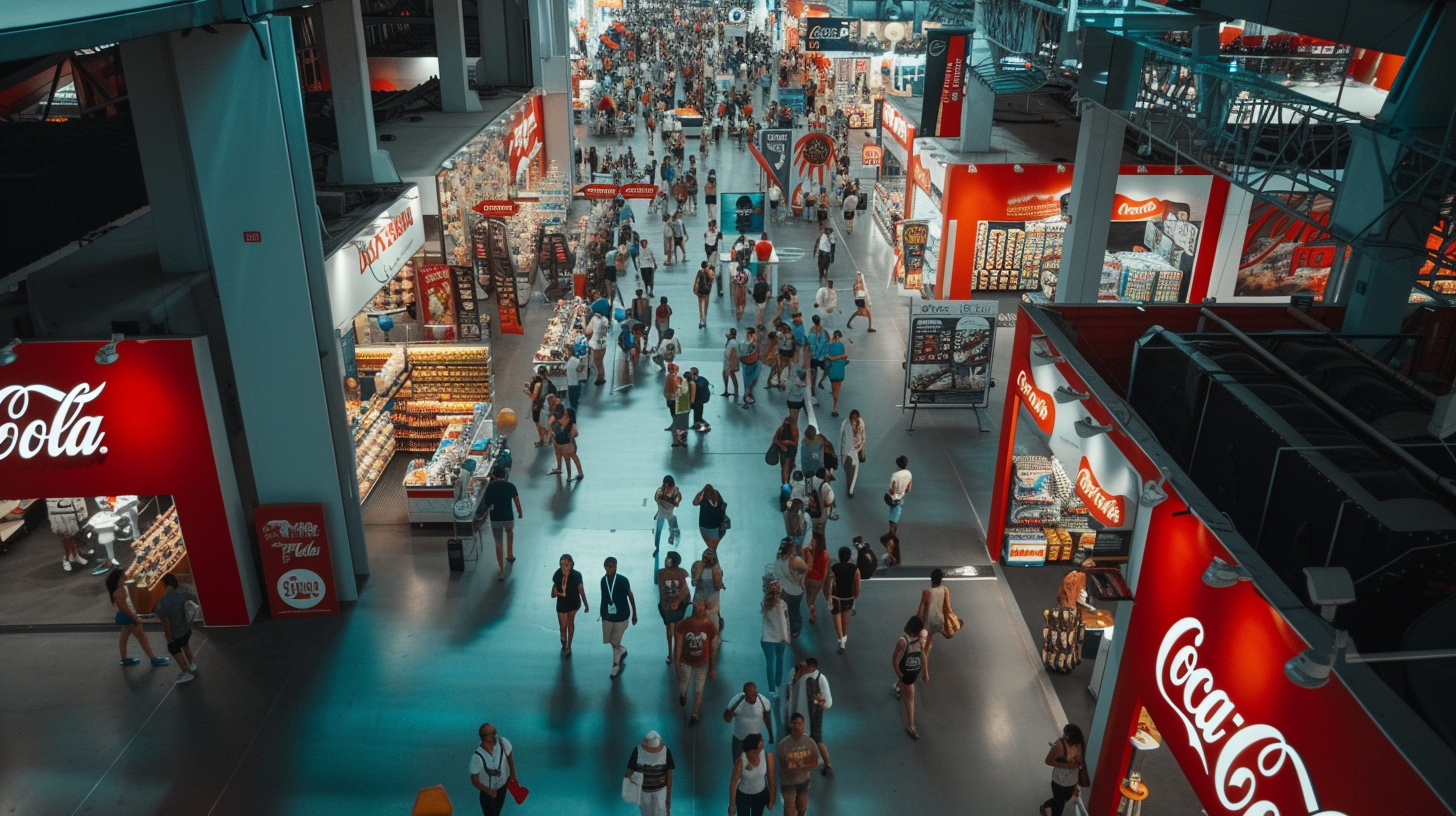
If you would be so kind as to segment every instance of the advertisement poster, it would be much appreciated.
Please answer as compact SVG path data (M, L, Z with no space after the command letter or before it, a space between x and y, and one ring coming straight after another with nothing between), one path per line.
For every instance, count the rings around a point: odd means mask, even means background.
M905 289L919 289L923 284L923 269L925 252L929 241L929 224L925 221L906 221L901 224L902 253L901 258L905 271Z
M1252 203L1234 290L1234 297L1286 296L1305 290L1314 292L1317 299L1321 299L1336 256L1334 242L1329 235L1290 215L1270 201L1256 198ZM1272 194L1284 201L1286 207L1299 211L1312 204L1311 213L1322 223L1328 223L1333 201L1327 196L1316 194L1312 203L1306 200L1310 194Z
M482 324L476 292L474 271L471 267L461 266L451 266L453 295L455 300L457 337L462 341L479 342L482 338Z
M520 308L513 261L509 249L505 223L496 219L487 219L484 223L486 230L485 248L487 252L486 263L496 298L499 330L504 334L524 334L524 329L520 322Z
M814 17L804 19L803 51L810 52L850 51L852 47L852 35L858 20L852 18L832 17Z
M253 510L271 613L274 618L320 617L339 615L339 605L335 590L322 504L296 504L262 505Z
M543 105L542 96L532 96L515 114L509 123L508 164L514 185L518 189L528 189L544 176L545 169L543 115Z
M768 128L757 131L755 142L757 157L767 173L776 180L781 190L786 191L791 189L792 166L791 161L792 130L785 128Z
M989 300L968 301L915 301L910 304L910 325L906 372L906 405L984 408L989 402L990 364L992 359L998 302Z
M793 110L797 116L801 116L805 114L806 107L804 89L800 87L779 88L777 100L780 106Z
M955 138L960 137L967 51L969 47L970 30L962 28L937 28L926 31L925 93L922 106L920 136Z
M424 307L423 315L427 340L454 340L456 319L451 267L444 265L423 265L417 272L419 298Z
M737 233L758 236L764 229L765 194L755 193L720 193L720 211L723 216L722 230L726 233ZM731 214L732 221L728 221Z

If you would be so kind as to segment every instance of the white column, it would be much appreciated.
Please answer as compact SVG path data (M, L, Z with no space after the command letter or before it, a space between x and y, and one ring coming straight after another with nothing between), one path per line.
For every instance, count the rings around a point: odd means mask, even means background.
M442 108L447 113L477 112L483 110L478 96L469 86L469 79L467 71L462 0L434 0L435 26Z
M1106 249L1123 146L1125 125L1122 119L1101 106L1085 103L1080 126L1070 201L1070 221L1066 231L1063 254L1055 300L1061 303L1095 303Z
M400 181L387 152L376 149L376 137L361 10L358 0L332 0L322 5L323 34L339 148L336 158L330 157L330 181L336 176L345 184L370 184Z

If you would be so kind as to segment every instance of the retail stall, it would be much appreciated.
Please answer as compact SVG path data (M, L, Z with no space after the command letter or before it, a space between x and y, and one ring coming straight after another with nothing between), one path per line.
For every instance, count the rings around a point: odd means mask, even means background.
M164 590L161 579L170 572L194 587L210 625L248 625L262 604L262 595L205 338L168 338L119 341L22 342L9 350L14 356L0 368L0 401L6 421L0 427L0 509L4 509L7 590L0 602L0 622L7 624L103 623L115 614L101 582L111 569L123 570L123 585L139 613L149 612ZM76 583L95 584L83 591Z
M548 322L541 344L534 356L534 363L539 366L546 366L551 373L564 373L566 360L574 344L585 339L584 330L588 315L586 305L582 299L573 297L557 303L556 311Z
M457 501L468 498L474 507L503 447L504 440L496 437L488 406L480 403L473 412L448 423L431 457L411 459L403 481L409 522L417 524L434 523L453 523L457 517Z

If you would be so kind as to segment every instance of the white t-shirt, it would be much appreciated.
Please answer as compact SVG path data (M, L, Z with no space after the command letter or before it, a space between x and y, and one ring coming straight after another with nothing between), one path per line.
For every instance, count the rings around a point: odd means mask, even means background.
M751 703L747 702L744 694L740 692L729 701L728 706L733 712L733 737L742 740L752 734L764 734L764 721L770 710L768 700L761 694L757 695L755 702Z
M581 385L585 377L585 360L573 354L567 358L565 366L566 370L566 381L568 386Z
M610 327L608 321L604 316L597 314L592 317L590 321L590 337L588 341L590 347L594 349L605 349L607 344Z
M824 313L833 313L837 308L837 294L834 290L827 287L820 287L817 291L815 297L815 302Z
M890 492L897 497L903 497L911 485L912 475L908 469L901 469L894 472L891 477L891 488Z
M781 199L781 192L778 186L776 185L770 187L769 192L769 200L774 203L778 203Z
M781 599L776 606L767 610L762 610L761 642L768 643L787 643L790 639L790 631L787 613L787 603Z
M852 193L845 197L843 201L842 208L844 212L850 212L858 209L859 197Z
M478 775L481 783L495 790L499 790L506 785L510 775L510 765L507 758L512 752L511 743L503 737L497 736L495 752L487 755L483 747L477 746L470 760L469 771L472 776Z

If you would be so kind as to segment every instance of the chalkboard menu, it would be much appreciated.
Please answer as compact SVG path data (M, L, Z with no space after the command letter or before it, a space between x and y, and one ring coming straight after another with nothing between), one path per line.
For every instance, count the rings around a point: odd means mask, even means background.
M482 338L482 329L487 323L480 313L476 291L474 270L470 267L460 266L451 266L452 285L456 308L455 313L458 339L465 342L479 342Z
M921 406L985 407L988 403L994 333L998 304L994 301L920 301L911 303L905 386L907 404Z

